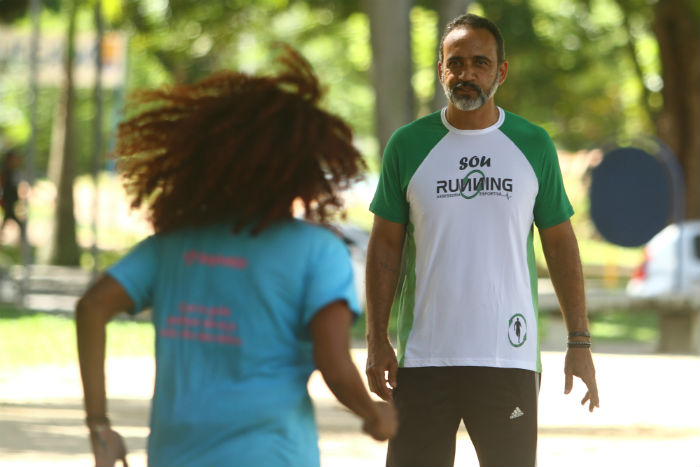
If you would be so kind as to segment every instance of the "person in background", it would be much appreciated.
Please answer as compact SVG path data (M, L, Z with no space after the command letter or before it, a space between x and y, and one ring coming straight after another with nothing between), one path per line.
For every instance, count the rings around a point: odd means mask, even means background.
M9 219L15 222L19 228L21 241L25 240L25 222L18 215L16 211L17 205L20 199L20 195L22 183L20 179L19 169L22 163L22 158L20 153L17 148L11 148L3 154L0 170L0 205L4 212L2 223L0 226L0 242Z
M448 23L439 46L438 75L449 101L447 107L396 130L385 149L378 186L370 208L375 216L368 249L366 273L368 362L367 373L370 389L386 400L394 400L400 418L397 436L389 441L387 460L389 466L453 466L457 428L464 422L482 466L534 466L537 441L537 398L541 373L537 325L537 281L533 249L533 223L537 226L550 273L569 332L565 368L565 393L571 392L574 376L581 377L588 390L581 404L588 402L590 411L599 405L578 247L569 219L574 212L565 193L555 148L546 131L495 105L494 98L508 71L502 37L495 23L468 13ZM389 339L387 328L392 306L398 314L398 356Z
M320 86L308 63L289 47L280 59L285 68L275 76L256 76L222 71L198 83L136 93L130 118L119 126L116 153L133 207L147 205L155 234L144 240L96 281L78 302L76 312L78 348L90 440L97 465L113 465L119 458L126 464L126 449L120 434L111 427L108 415L104 372L106 324L121 311L137 313L150 308L155 331L156 374L147 451L149 466L319 466L317 430L306 381L317 367L337 399L363 420L363 430L376 440L388 440L397 430L393 405L372 400L349 353L349 328L359 312L348 250L340 238L326 225L343 206L338 193L359 177L364 165L347 123L319 108ZM294 218L291 207L295 201L305 206L305 220Z

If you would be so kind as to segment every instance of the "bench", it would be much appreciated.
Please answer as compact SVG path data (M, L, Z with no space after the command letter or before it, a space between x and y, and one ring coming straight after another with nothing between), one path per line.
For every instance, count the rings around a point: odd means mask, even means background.
M587 287L586 292L586 299L589 315L614 310L634 311L639 310L655 310L659 316L659 328L660 336L657 351L661 353L692 353L697 354L700 350L700 292L696 295L680 295L670 294L651 297L632 297L627 295L624 290ZM549 279L539 279L539 307L540 313L550 313L554 315L560 315L560 307L552 286Z
M31 265L26 268L20 265L14 265L0 272L0 302L14 305L33 310L52 312L60 314L72 312L78 299L85 291L92 281L92 276L91 272L78 267L53 266L45 265Z

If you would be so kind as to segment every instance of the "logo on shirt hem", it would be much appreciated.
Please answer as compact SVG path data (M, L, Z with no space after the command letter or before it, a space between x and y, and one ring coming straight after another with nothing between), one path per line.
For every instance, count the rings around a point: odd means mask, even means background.
M508 324L508 337L510 344L514 347L521 347L525 342L527 338L527 325L525 317L519 313L510 317Z

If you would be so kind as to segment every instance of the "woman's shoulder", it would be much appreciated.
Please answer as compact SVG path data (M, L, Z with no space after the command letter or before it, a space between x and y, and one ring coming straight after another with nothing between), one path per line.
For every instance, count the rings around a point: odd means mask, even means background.
M300 238L307 238L316 242L337 242L342 241L338 232L331 225L316 223L301 219L295 219L282 223L282 233L296 236Z

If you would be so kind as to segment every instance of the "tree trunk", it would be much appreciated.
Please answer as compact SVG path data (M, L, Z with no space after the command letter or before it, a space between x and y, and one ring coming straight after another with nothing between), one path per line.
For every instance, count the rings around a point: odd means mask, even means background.
M372 70L375 93L375 126L379 144L380 157L389 138L396 129L414 119L414 93L411 81L412 75L411 37L410 30L410 11L412 2L408 0L364 0L364 7L370 19L370 27L372 54Z
M434 2L434 8L438 14L437 43L439 48L440 42L444 29L449 22L458 16L466 13L468 7L472 0L438 0ZM435 67L435 74L436 78L434 95L432 101L431 108L435 111L447 105L447 99L443 91L442 85L437 74L437 64ZM436 64L438 59L438 52L436 49Z
M93 279L96 279L99 271L99 266L98 262L99 258L98 229L99 207L99 174L103 152L103 95L102 91L103 51L104 22L102 15L102 0L96 0L94 7L94 19L96 36L95 71L94 95L95 117L93 123L93 143L92 166L93 193L92 216L92 228L93 240L91 252L93 260L92 275Z
M68 19L68 25L65 48L65 76L54 122L49 163L49 176L55 185L57 191L53 225L46 255L46 259L50 264L63 265L79 265L80 254L76 239L76 225L74 213L74 205L73 190L75 165L74 142L74 116L75 98L73 80L74 46L77 3L72 1L67 5Z
M660 0L655 7L655 16L653 27L658 41L662 66L663 92L664 107L657 122L659 136L675 153L684 172L685 186L685 218L694 219L700 218L700 11L694 3L698 0Z

